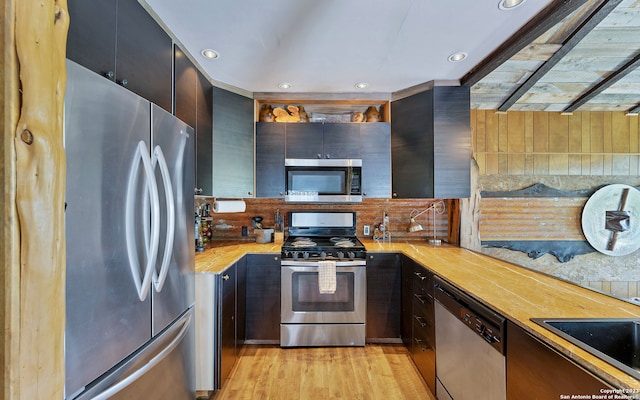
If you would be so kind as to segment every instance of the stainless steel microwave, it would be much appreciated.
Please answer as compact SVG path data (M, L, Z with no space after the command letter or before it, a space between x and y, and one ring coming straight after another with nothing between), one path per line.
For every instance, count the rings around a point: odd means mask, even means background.
M286 187L285 202L307 202L326 203L330 202L347 203L356 203L362 201L362 188L361 183L362 159L285 159Z

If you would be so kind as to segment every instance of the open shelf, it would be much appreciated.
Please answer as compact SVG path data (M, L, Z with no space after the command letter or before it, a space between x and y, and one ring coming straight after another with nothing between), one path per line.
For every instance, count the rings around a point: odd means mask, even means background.
M364 113L368 107L373 106L381 113L382 121L378 122L390 122L390 100L384 100L367 99L331 100L304 99L256 99L255 116L255 121L259 121L260 109L265 104L270 104L273 108L280 107L285 108L290 105L303 107L310 119L310 123L319 122L324 122L317 117L324 115L334 116L338 119L343 116L352 114L358 112ZM350 118L346 121L332 121L335 122L350 122Z

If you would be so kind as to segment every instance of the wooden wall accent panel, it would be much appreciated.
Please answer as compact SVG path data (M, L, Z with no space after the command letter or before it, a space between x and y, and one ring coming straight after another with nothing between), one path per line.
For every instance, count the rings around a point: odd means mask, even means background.
M626 176L636 176L640 174L640 139L639 118L635 116L626 116L624 112L576 112L571 115L563 115L559 113L520 111L497 113L492 110L475 110L471 119L474 155L478 163L481 175L533 175L544 176L548 175L595 176L609 175Z
M4 392L14 399L62 398L64 385L65 267L64 195L65 191L65 158L63 142L63 112L66 81L65 56L69 19L66 0L48 1L19 0L10 2L15 9L15 41L4 48L16 51L20 91L16 98L21 103L17 125L12 128L15 163L15 178L8 187L9 192L15 193L15 209L17 218L9 222L10 228L19 230L20 241L10 245L19 247L19 263L8 268L18 268L19 278L4 287L18 303L10 306L19 313L19 321L12 320L6 335L10 332L9 346L4 346L15 359L6 360L4 378L10 377L9 386Z
M581 224L581 214L586 198L561 198L482 198L480 205L482 216L480 220L480 234L482 241L520 241L543 240L572 240L585 241L586 239L582 233Z

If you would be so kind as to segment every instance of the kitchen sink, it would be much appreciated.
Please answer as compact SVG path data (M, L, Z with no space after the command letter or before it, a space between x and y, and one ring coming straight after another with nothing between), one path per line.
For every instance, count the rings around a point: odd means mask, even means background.
M634 377L640 380L640 319L587 318L583 319L561 318L555 319L533 318L531 320L595 356Z

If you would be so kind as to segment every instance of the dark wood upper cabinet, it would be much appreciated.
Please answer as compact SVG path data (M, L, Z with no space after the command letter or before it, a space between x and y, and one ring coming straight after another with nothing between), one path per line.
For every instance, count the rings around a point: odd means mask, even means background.
M70 21L67 39L67 58L89 69L113 80L115 79L116 39L117 17L117 1L111 0L96 0L92 1L80 0L68 0L68 9Z
M300 159L357 159L361 157L360 144L360 124L342 123L286 123L286 157Z
M470 109L470 88L465 86L435 86L428 90L393 102L391 109L392 183L393 198L468 198L470 194L470 168L471 146Z
M261 122L256 122L256 197L273 198L284 198L285 184L285 128L292 124Z
M218 197L236 198L253 197L254 187L254 151L255 147L254 138L254 99L213 86L213 123L212 127L213 143L213 158L211 167L213 170L212 195Z
M357 159L361 158L360 134L360 124L354 123L323 123L323 148L324 158L333 159Z
M369 123L355 124L360 126L360 147L362 162L362 184L363 196L366 198L391 198L391 161L390 124L387 122L379 122L377 123Z
M176 45L174 48L174 60L175 65L174 80L175 88L174 105L175 115L190 126L196 129L197 119L196 97L197 87L199 84L198 70L195 66L189 59L182 49Z
M196 86L196 187L201 191L199 194L212 196L213 188L212 184L213 180L213 137L212 133L213 115L213 85L203 74L198 71L197 74L198 82Z
M282 126L285 130L286 134L286 158L303 159L309 159L324 158L323 143L323 124L319 123L274 123Z
M206 195L212 195L212 158L213 144L212 131L213 85L196 67L177 44L174 48L174 102L175 116L194 128L196 139L196 186L197 194Z
M285 158L318 159L362 159L362 183L363 195L367 198L391 198L391 172L390 127L389 123L283 123L257 122L256 127L256 197L283 198L285 187Z
M68 4L70 23L67 44L67 57L72 60L112 80L172 113L172 63L173 53L172 40L136 0L70 0Z

